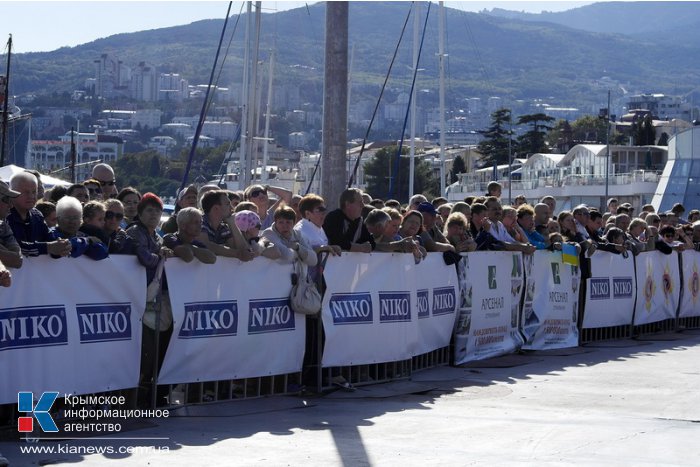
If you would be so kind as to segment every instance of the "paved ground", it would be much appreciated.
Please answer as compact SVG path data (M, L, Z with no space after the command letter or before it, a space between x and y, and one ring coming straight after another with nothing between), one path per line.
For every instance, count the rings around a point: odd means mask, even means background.
M19 448L27 443L0 443L0 450L14 466L59 464L159 466L305 465L388 466L463 465L700 465L700 333L679 335L679 341L621 341L565 352L570 355L533 354L501 362L518 366L506 368L440 368L419 373L412 381L362 388L353 393L337 393L321 398L281 398L214 404L187 410L187 415L147 423L120 436L169 438L165 440L99 441L95 439L62 443L70 447L168 446L169 452L122 454L21 454ZM40 446L59 446L59 442L41 442Z

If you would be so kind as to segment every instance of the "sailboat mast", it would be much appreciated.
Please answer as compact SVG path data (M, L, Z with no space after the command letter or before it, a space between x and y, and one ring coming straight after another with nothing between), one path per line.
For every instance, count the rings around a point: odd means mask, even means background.
M257 84L257 74L259 55L260 21L261 17L261 1L255 2L256 13L255 11L254 48L251 59L251 63L252 69L249 84L248 105L247 112L248 137L246 141L246 152L245 165L246 169L243 180L244 184L241 189L251 184L251 169L256 169L252 166L253 152L254 130L255 126L254 123L256 120L255 104L257 100L256 96Z
M446 187L445 186L445 108L444 61L445 57L444 50L444 25L445 19L444 6L444 2L440 1L439 4L439 88L440 134L440 196L445 196Z
M414 194L415 164L415 144L416 110L416 87L413 86L411 101L411 105L410 114L411 118L410 141L410 158L409 181L409 189L408 198L410 199ZM415 74L418 64L419 42L420 18L420 2L416 2L415 7L413 31L413 70Z
M263 155L263 165L261 177L261 183L266 183L268 178L267 170L268 160L268 148L270 140L269 132L272 96L273 71L274 67L274 59L275 55L273 50L270 57L269 72L268 81L267 100L265 120L264 138L263 140L264 144Z
M11 58L12 40L12 35L10 35L7 43L8 51L7 55L6 72L4 83L3 110L2 108L2 143L0 147L0 167L5 166L5 157L7 146L7 136L9 113L8 109L9 99L9 82Z
M249 167L247 166L246 159L248 115L249 71L250 39L250 35L252 15L251 14L252 2L247 2L246 17L246 22L245 37L243 77L241 100L242 105L241 114L241 126L239 150L239 189L243 189L247 186L247 182L249 175Z

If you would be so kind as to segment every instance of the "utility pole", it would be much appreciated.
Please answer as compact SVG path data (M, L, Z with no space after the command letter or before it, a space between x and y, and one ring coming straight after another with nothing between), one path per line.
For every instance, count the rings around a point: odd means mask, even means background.
M322 174L321 194L328 206L338 206L340 195L344 189L347 178L346 156L347 134L347 93L348 71L348 2L326 2L325 62L324 85L322 162L321 166Z
M440 192L440 196L446 196L445 171L445 130L446 128L445 121L445 60L446 56L444 52L444 39L445 19L444 2L440 0L439 5L439 96L440 118Z
M2 115L2 122L1 135L2 139L0 149L0 167L5 166L5 160L6 150L8 146L7 142L7 138L9 114L8 108L9 98L9 84L12 43L12 36L10 34L7 45L8 49L6 70L6 74L4 78L3 102Z
M611 94L609 89L608 92L608 99L606 112L604 120L606 124L606 142L605 177L605 197L604 204L606 203L609 196L609 177L610 155L610 146L609 142L610 126L610 105Z
M410 144L410 157L409 180L409 189L408 198L410 199L414 194L415 164L415 144L416 110L416 88L414 85L412 92L410 115L411 115ZM419 44L420 16L420 2L415 2L415 7L413 31L413 69L414 73L417 73L418 62Z

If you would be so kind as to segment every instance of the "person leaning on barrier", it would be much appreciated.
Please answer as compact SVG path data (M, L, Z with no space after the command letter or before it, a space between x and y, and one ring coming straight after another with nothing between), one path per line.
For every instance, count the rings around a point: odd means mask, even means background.
M578 244L582 253L585 254L592 255L598 247L598 244L589 238L584 238L582 234L577 230L573 214L569 211L561 211L558 216L558 221L563 238L565 242L574 243ZM624 246L619 247L615 246L621 252L620 248L624 249Z
M400 252L407 253L412 252L417 249L417 244L413 239L409 238L394 240L384 237L386 226L391 220L390 214L380 209L373 209L367 216L365 220L365 226L372 236L376 246L375 251L386 252Z
M388 214L390 219L385 225L382 234L382 241L394 241L401 240L402 237L399 235L399 231L403 218L399 210L389 207L385 206L382 210Z
M489 211L487 207L481 203L474 203L471 207L472 216L470 226L471 234L477 245L476 251L484 251L489 250L500 251L505 250L505 245L494 237L490 232L491 228L491 223L488 217Z
M317 265L317 255L311 247L302 236L295 232L293 228L295 224L296 214L291 207L281 204L277 209L273 216L274 220L273 225L264 230L261 235L262 239L271 242L280 254L279 261L286 263L292 263L298 259L308 266L312 267Z
M546 226L551 219L552 221L550 210L548 205L543 203L539 203L534 206L534 220L535 228L542 225Z
M78 199L70 196L65 196L57 204L57 226L50 231L52 238L57 239L68 239L72 247L70 256L74 258L84 255L94 260L101 260L108 257L108 251L107 246L96 237L88 236L79 230L83 219L83 207ZM51 256L55 258L60 257L56 255Z
M138 205L142 197L141 193L136 189L132 187L124 187L118 194L116 198L122 202L124 209L124 218L121 225L126 229L131 223L135 222L135 219L138 213Z
M121 201L115 198L111 198L104 201L105 209L105 218L103 230L104 234L107 239L108 250L110 254L121 254L126 242L126 231L121 227L121 223L124 217L124 210Z
M445 222L444 235L449 243L454 247L456 253L461 253L475 251L477 246L475 241L470 237L468 226L468 221L465 215L458 212L450 214Z
M506 232L516 241L524 244L529 243L529 239L517 222L517 210L511 206L504 206L501 222L505 228Z
M11 286L11 282L12 276L10 272L4 265L1 260L0 262L0 286L5 287L9 287Z
M545 195L547 196L543 196L540 200L540 203L548 205L549 217L555 220L557 216L555 215L556 209L556 200L553 196L549 195Z
M140 264L146 268L147 285L154 279L159 260L174 256L173 251L163 245L162 237L157 233L157 229L163 209L163 204L159 197L152 193L145 193L138 204L136 217L131 226L126 230L127 242L124 253L136 255Z
M255 255L235 223L230 202L225 192L217 189L209 191L202 197L202 210L204 214L202 224L202 231L197 239L218 256L223 256L236 258L242 261L251 261Z
M7 267L18 268L22 266L23 259L20 246L15 238L11 228L6 220L11 208L11 200L19 196L19 192L10 189L6 182L0 181L0 262L3 262Z
M87 236L96 238L106 246L108 245L109 239L104 231L106 209L104 204L99 201L90 201L83 206L82 223L79 230Z
M369 253L374 250L375 246L372 237L365 227L362 217L362 211L364 207L362 196L362 192L356 188L348 188L341 193L339 203L341 207L327 214L323 224L323 228L328 238L330 244L339 246L344 251Z
M423 223L423 218L421 213L415 210L411 210L404 215L398 232L399 237L403 239L412 239L418 246L414 252L414 256L416 263L427 256L427 250L424 245L425 239L422 235Z
M526 254L532 254L537 249L529 243L522 243L513 238L506 229L501 221L503 213L503 209L499 200L495 197L488 197L485 205L487 208L488 218L490 225L489 233L497 240L501 242L506 251L520 251Z
M177 218L177 224L178 228L176 232L167 234L163 238L163 242L164 246L171 249L175 256L188 263L196 258L201 262L207 264L212 264L216 262L216 255L207 249L205 245L197 240L202 228L202 213L196 207L184 207L179 212Z
M37 200L37 184L36 179L32 174L25 172L18 172L10 180L10 188L21 195L12 198L12 207L6 221L11 227L14 237L20 246L23 256L37 256L41 254L50 254L56 257L64 257L71 254L71 243L66 239L54 240L47 227L40 212L34 208Z
M549 235L546 237L535 230L534 215L534 210L529 204L523 204L516 211L516 216L518 225L524 232L530 244L534 245L536 249L541 250L546 249L549 245L548 239Z
M323 228L323 224L328 211L324 200L321 196L314 194L307 194L300 200L299 207L299 211L301 215L301 219L295 224L294 229L314 250L317 254L325 252L329 253L334 256L340 256L341 252L341 248L336 245L329 245L329 241Z
M244 210L234 214L234 220L250 248L255 256L263 256L269 259L275 260L281 258L281 252L277 249L273 243L268 240L260 238L261 229L260 218L256 212Z
M418 233L422 240L422 244L428 252L447 252L445 251L455 252L454 246L449 243L435 223L438 216L437 210L428 202L419 204L416 210L422 215L423 221L422 230Z
M196 185L190 185L178 191L174 210L172 214L161 226L161 231L165 234L174 233L178 230L177 217L180 210L189 207L197 207L197 199L198 191Z

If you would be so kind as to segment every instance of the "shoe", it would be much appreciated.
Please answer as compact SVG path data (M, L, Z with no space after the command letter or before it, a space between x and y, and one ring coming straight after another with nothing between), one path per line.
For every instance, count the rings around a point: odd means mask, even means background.
M344 390L351 392L355 391L356 389L353 385L346 380L343 376L337 376L332 378L332 384L337 387Z

